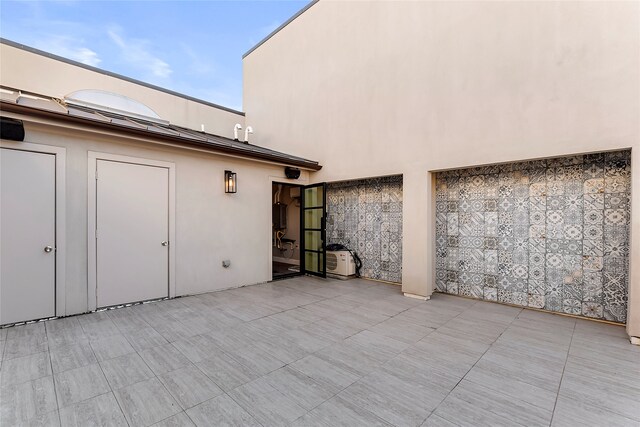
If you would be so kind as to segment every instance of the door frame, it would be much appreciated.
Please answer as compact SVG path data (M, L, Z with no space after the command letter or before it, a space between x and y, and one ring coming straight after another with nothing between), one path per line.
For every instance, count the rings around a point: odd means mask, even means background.
M273 204L272 189L272 185L277 184L290 185L300 187L302 192L303 186L308 185L308 180L305 175L302 174L298 179L291 179L284 176L270 175L268 178L268 189L266 192L269 196L267 200L267 206L266 204L269 219L266 222L269 237L268 240L268 277L267 282L273 281L273 247L272 208ZM301 205L300 211L302 215L303 210ZM302 232L302 221L300 225Z
M167 168L169 173L168 218L169 250L168 268L169 290L169 298L174 298L176 294L175 271L175 202L176 198L175 173L175 163L129 156L92 151L88 151L88 168L87 172L88 192L87 238L88 258L88 293L87 297L88 311L95 311L97 307L97 244L96 240L97 212L97 192L96 175L97 161L102 160L141 165Z
M301 203L300 210L300 227L299 234L300 232L299 246L300 244L299 251L300 256L299 263L300 271L291 273L281 277L282 278L287 278L299 276L304 275L302 271L303 265L302 253L303 225L303 213L304 211ZM300 198L302 202L302 192L305 185L300 183L294 182L287 182L286 183L287 179L282 180L278 180L274 179L271 183L272 185L271 192L274 184L278 184L285 185L291 187L296 187L300 189L301 193ZM270 277L269 281L277 280L273 276L273 248L272 239L270 239L270 264L269 262ZM271 197L271 204L273 207L273 197ZM273 239L273 230L271 226L271 234Z
M55 316L65 316L66 314L66 185L65 181L66 177L66 148L27 142L20 142L5 140L0 140L0 148L14 149L15 150L49 154L55 155L55 274Z

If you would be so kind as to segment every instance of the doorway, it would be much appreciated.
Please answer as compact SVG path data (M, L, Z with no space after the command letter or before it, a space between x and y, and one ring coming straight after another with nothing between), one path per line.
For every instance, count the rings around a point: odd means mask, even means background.
M274 280L302 274L300 264L301 256L301 208L302 186L290 184L274 182L272 187L272 279Z
M1 222L1 249L2 255L0 283L1 304L0 313L0 324L7 324L56 316L55 298L56 222L56 186L55 179L56 155L49 153L43 153L2 148L0 154L1 190L2 198L0 218Z
M39 144L1 140L0 145L0 191L2 195L0 205L0 308L0 325L36 320L66 314L65 297L66 230L65 225L65 166L66 148Z
M304 274L326 277L326 183L321 183L304 186L292 184L272 182L272 280Z
M89 262L89 310L175 296L173 269L175 227L173 223L175 192L175 167L172 163L96 153L89 153L90 175L93 179L89 189Z

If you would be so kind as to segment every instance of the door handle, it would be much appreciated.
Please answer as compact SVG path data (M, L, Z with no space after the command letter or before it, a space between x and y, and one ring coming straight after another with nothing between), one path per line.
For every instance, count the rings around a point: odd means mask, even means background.
M49 253L53 251L53 247L48 245L44 247L44 251L45 253Z
M163 246L168 246L169 244L169 242L167 241L162 241L161 244Z

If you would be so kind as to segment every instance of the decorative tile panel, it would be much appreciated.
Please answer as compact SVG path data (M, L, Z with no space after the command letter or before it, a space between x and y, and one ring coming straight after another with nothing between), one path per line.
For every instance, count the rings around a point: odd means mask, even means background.
M402 175L332 183L327 184L327 244L339 243L355 251L363 262L361 273L362 277L400 283L402 275ZM457 242L450 240L458 234L458 204L449 200L449 190L457 187L457 179L448 183L442 182L438 190L439 197L436 202L436 239L440 241L440 250L436 258L436 263L440 268L440 275L436 279L438 289L447 292L447 272L455 269L450 269L450 263L456 264L457 270L458 254L449 248L457 246Z
M439 291L482 299L543 309L624 323L626 319L629 259L630 189L630 151L612 152L453 171L438 174L436 178L436 286Z

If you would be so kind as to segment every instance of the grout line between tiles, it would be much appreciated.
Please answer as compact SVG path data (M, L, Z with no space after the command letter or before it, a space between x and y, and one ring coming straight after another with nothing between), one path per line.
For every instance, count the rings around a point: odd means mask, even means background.
M466 376L476 365L493 346L498 339L508 330L511 325L522 311L521 308L517 315L511 320L506 328L499 334L482 354L452 388L440 402L429 414L423 421L423 423L432 415L433 415L438 408L458 386L465 378ZM457 318L461 315L466 312L466 308L465 310L436 329L436 331L441 327L445 326L450 321ZM441 417L455 424L456 423L452 421L441 415ZM471 306L475 305L478 304L477 302Z
M567 352L559 385L556 394L556 399L554 403L551 420L550 419L549 426L551 426L552 425L554 416L555 416L555 412L557 404L559 397L560 391L564 377L564 375L569 356L571 350L571 346L575 332L575 322L571 338Z

